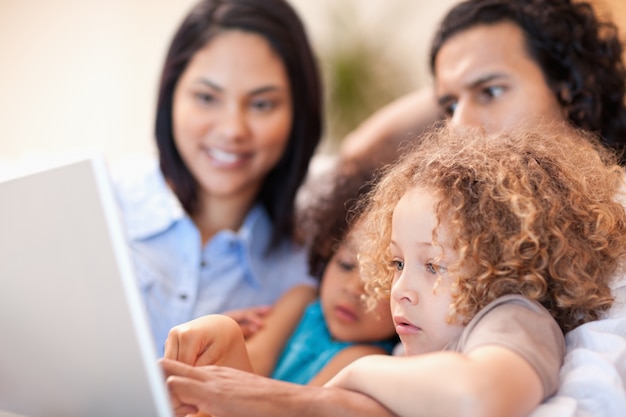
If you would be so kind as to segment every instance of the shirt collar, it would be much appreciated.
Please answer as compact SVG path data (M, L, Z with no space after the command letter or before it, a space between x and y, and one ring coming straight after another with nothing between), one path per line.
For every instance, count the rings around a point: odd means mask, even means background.
M163 176L158 168L156 174L147 176L134 187L126 192L126 197L124 210L127 226L128 237L132 240L141 240L155 235L162 232L178 221L184 218L186 214L179 200L167 185Z
M141 240L149 238L163 232L182 220L189 217L176 196L167 185L161 172L157 165L156 169L139 181L124 185L123 209L128 237L132 240ZM246 276L254 286L260 287L261 282L260 278L271 272L272 264L268 259L271 255L279 255L295 249L288 244L291 242L285 242L269 253L273 235L273 224L267 212L261 203L256 203L248 213L240 229L236 232L225 230L218 233L212 240L219 235L227 234L238 243L242 264L246 269Z

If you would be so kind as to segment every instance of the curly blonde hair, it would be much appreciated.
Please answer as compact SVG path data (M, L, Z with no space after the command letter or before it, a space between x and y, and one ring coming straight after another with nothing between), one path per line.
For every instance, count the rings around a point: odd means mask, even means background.
M617 155L602 146L596 136L560 126L543 126L536 130L516 131L487 135L476 132L453 130L443 126L428 133L396 163L386 168L383 176L364 202L368 207L363 218L365 238L361 241L360 260L367 291L376 298L388 296L393 277L390 249L392 215L396 204L407 191L418 186L434 193L437 202L434 208L437 224L446 225L459 260L447 268L454 281L449 321L458 319L465 325L481 309L498 297L509 294L520 294L539 302L550 311L564 332L598 317L611 306L613 300L609 286L610 277L618 271L626 258L626 212L617 195L623 190L624 171L617 163Z

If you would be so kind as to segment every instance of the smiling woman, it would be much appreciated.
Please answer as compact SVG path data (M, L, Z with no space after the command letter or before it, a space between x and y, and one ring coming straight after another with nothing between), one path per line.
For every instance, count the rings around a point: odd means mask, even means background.
M289 81L282 61L262 36L237 30L228 30L198 51L181 76L174 92L173 111L174 141L182 159L199 185L197 200L188 202L192 216L201 233L204 244L218 231L224 229L237 230L259 192L266 177L283 155L290 133L293 114Z
M302 23L290 5L284 0L201 0L189 13L174 36L164 63L158 97L156 121L156 141L159 153L160 169L154 163L145 169L134 165L130 172L116 173L116 189L127 230L139 285L147 307L157 349L162 354L168 331L176 325L205 314L218 313L271 304L286 291L299 284L316 285L307 271L305 252L294 238L294 197L307 172L307 167L321 136L321 85L315 61ZM231 313L243 324L259 325L266 308Z

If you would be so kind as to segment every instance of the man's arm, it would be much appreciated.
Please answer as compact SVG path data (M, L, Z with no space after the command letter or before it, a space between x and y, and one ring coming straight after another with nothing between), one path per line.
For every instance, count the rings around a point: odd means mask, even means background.
M425 128L442 119L443 115L437 103L432 87L426 86L401 97L381 108L367 118L353 131L346 136L341 145L340 153L343 158L357 158L384 149L396 150L403 141L410 141L423 132Z
M363 417L392 417L391 412L374 400L362 394L338 388L326 388L301 385L275 380L227 367L214 366L194 367L179 362L163 359L161 364L167 378L167 384L174 409L181 416L195 409L211 415L223 417L275 416L324 417L328 416Z

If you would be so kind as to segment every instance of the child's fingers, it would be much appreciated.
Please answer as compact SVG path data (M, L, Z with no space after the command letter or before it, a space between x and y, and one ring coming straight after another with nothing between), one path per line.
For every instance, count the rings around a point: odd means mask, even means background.
M178 338L170 336L169 335L165 342L164 357L167 359L178 360L179 350L179 342Z
M203 373L196 368L190 365L175 360L165 359L159 359L158 361L163 371L166 378L173 376L180 376L188 378L192 378L202 380Z

